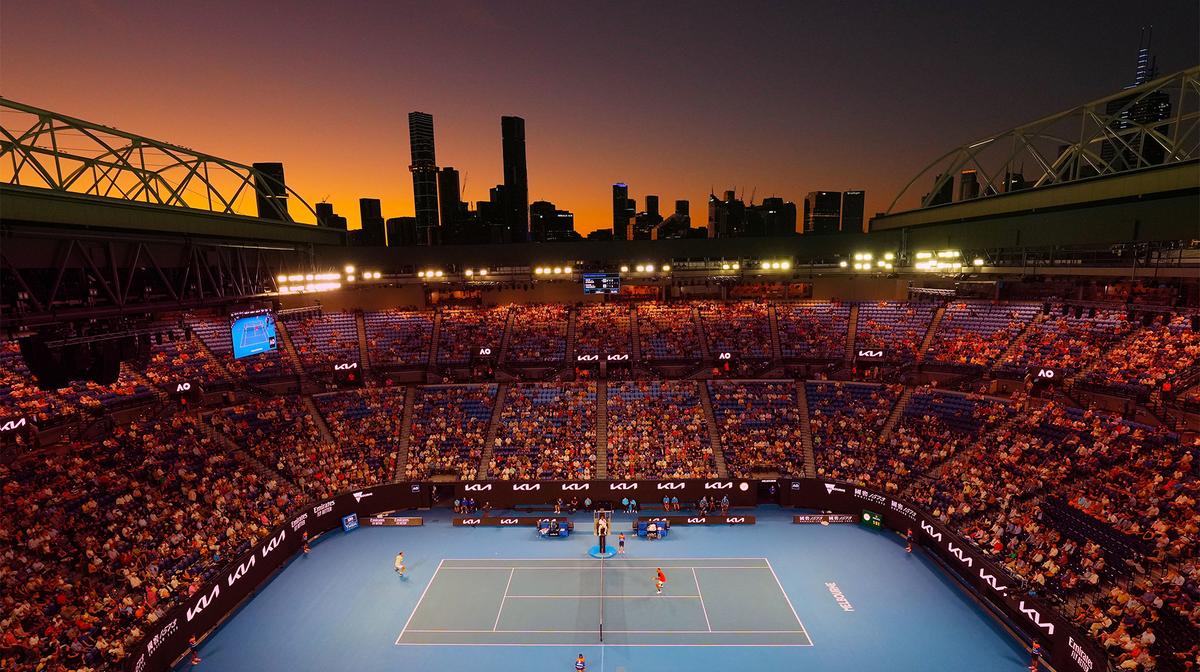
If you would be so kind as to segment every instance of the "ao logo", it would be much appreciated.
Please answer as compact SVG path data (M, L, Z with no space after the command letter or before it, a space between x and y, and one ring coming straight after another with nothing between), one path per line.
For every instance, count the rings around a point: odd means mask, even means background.
M562 484L561 489L565 491L576 491L587 490L590 488L590 484L568 483L570 484Z
M583 355L577 355L577 361L583 361L587 362L599 360L599 355L593 354L587 354Z
M527 483L523 484L513 484L513 491L535 491L540 490L541 484L530 484Z
M637 483L616 483L610 484L610 490L635 490L639 487Z
M730 360L731 358L731 353L729 352L722 352L718 354L718 359L721 360Z
M27 424L27 419L23 417L13 421L11 420L6 422L0 427L0 431L6 432L11 431L24 426Z
M682 489L685 487L685 483L681 482L670 482L666 483L661 483L657 484L657 490L673 490Z
M349 370L358 368L358 363L356 362L349 363L337 364L334 366L334 370Z
M185 382L177 384L175 391L178 392L183 392L190 391L191 387L190 382Z
M481 347L478 354L481 356L490 356L492 353L492 349L489 347Z
M1051 379L1055 377L1055 372L1051 369L1039 369L1037 377L1042 378Z
M189 608L186 613L187 621L189 622L204 609L212 603L220 594L220 583L214 585L211 593L200 598L193 607Z
M492 484L468 484L464 486L464 490L469 491L488 491L492 489Z

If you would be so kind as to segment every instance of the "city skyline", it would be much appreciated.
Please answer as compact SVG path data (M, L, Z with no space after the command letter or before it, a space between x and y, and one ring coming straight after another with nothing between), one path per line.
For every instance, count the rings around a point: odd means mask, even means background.
M53 5L15 0L0 6L0 95L240 161L283 163L289 185L313 204L326 198L358 228L358 199L381 199L383 217L414 216L406 112L421 109L436 119L439 162L459 169L463 202L487 200L489 187L504 182L499 116L525 118L528 188L524 202L547 201L573 213L580 234L612 227L612 184L626 182L638 204L649 194L701 204L728 189L801 203L808 191L865 189L865 220L880 210L927 161L956 144L1120 90L1131 80L1140 24L1156 24L1154 50L1163 75L1196 63L1195 5L1136 7L1091 3L1039 8L1037 21L1024 26L1020 2L1002 7L901 8L869 3L857 9L819 5L789 7L751 6L731 16L726 5L694 5L685 15L667 8L563 8L550 4L514 16L497 7L451 3L421 12L299 4L288 14L230 4L188 8L137 2L100 9L90 3ZM894 22L927 26L923 45L887 29ZM186 23L190 30L143 33L140 24ZM317 37L334 46L337 59L302 45ZM1019 30L1029 46L1014 52L1005 36ZM101 72L139 73L119 86ZM111 50L111 41L136 38L136 49ZM520 30L521 47L504 36ZM255 212L252 193L240 209ZM785 40L804 25L803 40ZM434 68L406 67L428 61Z

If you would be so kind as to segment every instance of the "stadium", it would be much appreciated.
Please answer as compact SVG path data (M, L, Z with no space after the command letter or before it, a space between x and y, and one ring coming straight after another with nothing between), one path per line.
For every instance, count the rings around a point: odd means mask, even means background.
M928 151L890 207L856 229L720 236L732 197L710 196L709 237L636 236L640 213L608 239L381 245L309 205L270 164L241 162L3 97L0 110L0 670L599 670L970 670L991 671L1200 670L1200 66L1191 66L1059 111L1029 109L1030 123ZM413 148L418 240L423 169Z

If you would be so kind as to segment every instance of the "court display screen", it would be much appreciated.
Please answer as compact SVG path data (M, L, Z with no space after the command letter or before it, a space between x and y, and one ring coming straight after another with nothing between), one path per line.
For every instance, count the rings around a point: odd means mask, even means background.
M620 275L615 273L585 273L583 276L583 286L585 294L619 294L621 284L620 279Z
M235 359L277 350L277 340L274 313L269 309L254 310L232 313L230 317L230 325L233 355Z

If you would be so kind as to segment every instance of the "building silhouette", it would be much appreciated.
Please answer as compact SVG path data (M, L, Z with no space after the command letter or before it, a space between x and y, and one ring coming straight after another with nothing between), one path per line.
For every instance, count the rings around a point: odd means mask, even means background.
M344 231L347 229L347 222L346 218L336 214L331 203L323 202L318 202L314 208L317 219L317 225L320 227L338 229Z
M787 236L796 234L797 212L795 203L787 201L780 197L768 197L759 206L752 205L747 207L747 218L746 235L755 236Z
M693 237L690 214L690 203L686 200L675 200L675 211L663 221L655 230L654 240L686 238ZM708 234L706 229L698 229L704 232L704 237Z
M614 240L632 240L632 220L636 213L634 200L628 197L628 185L624 183L615 183L613 187L613 223L612 232Z
M385 230L385 221L381 213L381 204L379 199L369 198L360 198L359 203L361 229L357 238L358 244L365 246L382 246L386 245Z
M276 162L254 163L252 167L257 171L254 187L256 196L257 212L259 218L286 221L288 212L287 195L283 164Z
M391 247L412 246L417 244L417 230L415 217L397 217L387 219L386 223L387 237L387 245Z
M745 234L746 224L745 206L741 199L737 199L733 190L727 190L724 194L724 199L720 199L714 194L710 194L709 201L708 226L708 238L726 238L739 237Z
M841 209L842 193L833 191L817 191L806 194L803 211L803 233L833 233L841 230Z
M1105 139L1101 146L1100 158L1106 162L1113 161L1113 171L1119 171L1162 164L1166 158L1163 146L1152 139L1143 137L1139 140L1131 135L1121 133L1139 127L1148 127L1166 135L1170 125L1166 121L1170 118L1172 107L1169 94L1164 91L1157 91L1137 99L1135 94L1113 100L1106 104L1106 114L1117 115L1118 120L1109 126L1113 132L1126 138L1124 144ZM1125 88L1135 88L1158 77L1156 59L1150 51L1152 28L1148 31L1143 27L1138 50L1133 83ZM1125 142L1136 146L1125 146Z
M574 229L574 217L572 212L558 209L555 204L547 201L536 201L530 205L530 237L533 242L552 242L577 239L581 238Z
M432 245L439 243L438 231L439 227L437 187L437 172L433 120L432 115L415 111L408 114L409 125L411 162L408 170L412 173L417 233L417 244Z
M646 210L634 216L633 239L638 240L650 240L654 238L654 233L658 226L662 223L663 219L659 212L659 199L657 195L646 195L645 200Z
M865 194L863 190L850 190L843 193L842 199L841 216L842 217L840 230L844 232L865 232L864 227Z
M966 169L961 171L960 175L958 200L961 201L974 199L979 197L980 193L980 187L976 170L972 169Z
M525 242L529 236L529 209L525 138L525 122L522 117L505 116L501 118L502 125L502 138L505 209L504 222L510 242Z

